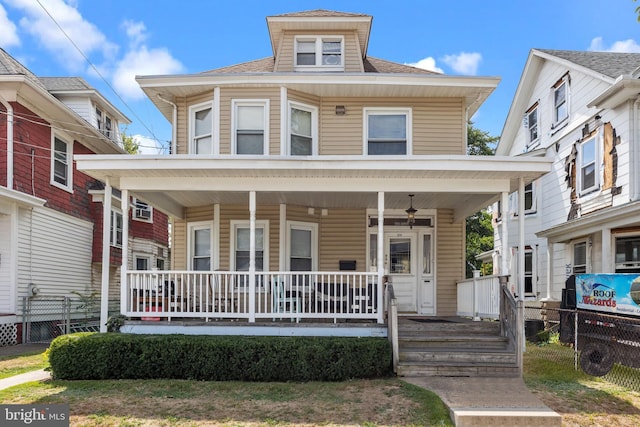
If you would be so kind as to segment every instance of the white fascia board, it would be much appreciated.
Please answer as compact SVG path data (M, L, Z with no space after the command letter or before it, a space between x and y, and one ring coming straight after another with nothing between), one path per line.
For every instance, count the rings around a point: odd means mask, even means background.
M640 79L628 75L618 77L614 84L605 90L591 101L587 103L587 107L594 107L602 109L609 108L614 108L618 106L629 99L637 97L640 92Z
M47 200L37 197L18 191L9 189L5 187L0 186L0 199L4 199L9 201L14 202L21 206L29 207L33 207L44 206Z

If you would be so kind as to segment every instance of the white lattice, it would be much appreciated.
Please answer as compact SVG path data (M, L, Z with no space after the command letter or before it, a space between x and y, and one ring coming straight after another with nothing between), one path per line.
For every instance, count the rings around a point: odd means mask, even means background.
M8 346L17 345L17 328L16 324L12 323L5 324L0 324L0 347Z

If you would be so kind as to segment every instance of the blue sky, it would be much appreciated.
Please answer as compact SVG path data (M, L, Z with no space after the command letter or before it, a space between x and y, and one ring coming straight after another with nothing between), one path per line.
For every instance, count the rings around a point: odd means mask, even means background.
M82 76L133 121L126 133L140 137L146 153L158 153L153 138L166 147L171 137L171 126L144 96L133 79L135 75L155 75L199 72L272 55L265 16L315 9L325 9L368 14L374 16L368 55L401 63L414 64L453 75L500 76L502 82L473 119L477 127L499 136L529 51L533 48L640 52L640 24L636 20L635 8L640 5L632 0L539 0L535 1L493 0L459 0L455 2L366 0L334 1L297 0L183 1L149 0L0 0L0 45L38 76ZM64 32L91 62L89 63L70 42Z

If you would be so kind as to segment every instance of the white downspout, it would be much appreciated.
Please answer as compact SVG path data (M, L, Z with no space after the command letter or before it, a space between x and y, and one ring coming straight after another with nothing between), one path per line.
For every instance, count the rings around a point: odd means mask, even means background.
M103 203L102 256L101 294L100 327L100 332L107 332L108 308L110 268L110 237L111 217L112 195L112 188L108 176L105 181L104 198Z
M120 299L121 309L121 314L125 315L127 311L131 310L132 304L127 299L128 294L130 296L127 271L128 273L128 268L129 252L128 248L129 238L129 193L127 189L121 189L121 205L123 218L122 241L121 277Z
M171 154L177 154L177 107L175 103L164 98L158 93L158 98L165 103L169 104L173 107L172 120L172 131Z
M378 317L377 319L378 323L384 323L383 301L384 301L383 277L385 275L384 254L384 221L385 199L385 192L378 192L378 223L377 246L377 266L378 282L379 284L377 293L378 309Z
M14 159L13 161L14 153L13 149L14 141L13 137L14 131L14 112L12 107L8 101L6 101L0 94L0 103L6 108L7 112L7 136L6 134L7 142L7 179L6 186L9 190L13 190L14 172Z
M249 198L250 228L250 243L249 247L250 251L249 270L249 322L254 323L256 318L255 313L256 294L255 293L256 285L255 281L256 277L255 259L256 251L255 241L256 229L256 191L249 191Z
M637 97L633 104L630 131L631 144L630 145L630 157L632 174L630 182L631 188L631 202L636 201L640 199L640 149L637 144L640 144L640 127L639 123L640 115L639 113L640 97Z

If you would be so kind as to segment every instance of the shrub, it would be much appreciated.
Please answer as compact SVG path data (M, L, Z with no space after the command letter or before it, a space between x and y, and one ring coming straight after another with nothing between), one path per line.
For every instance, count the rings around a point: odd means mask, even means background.
M318 337L263 337L229 336L145 335L113 333L77 333L57 337L50 346L49 357L52 373L55 379L181 379L227 381L338 381L354 378L371 378L389 375L391 364L391 348L386 338Z

